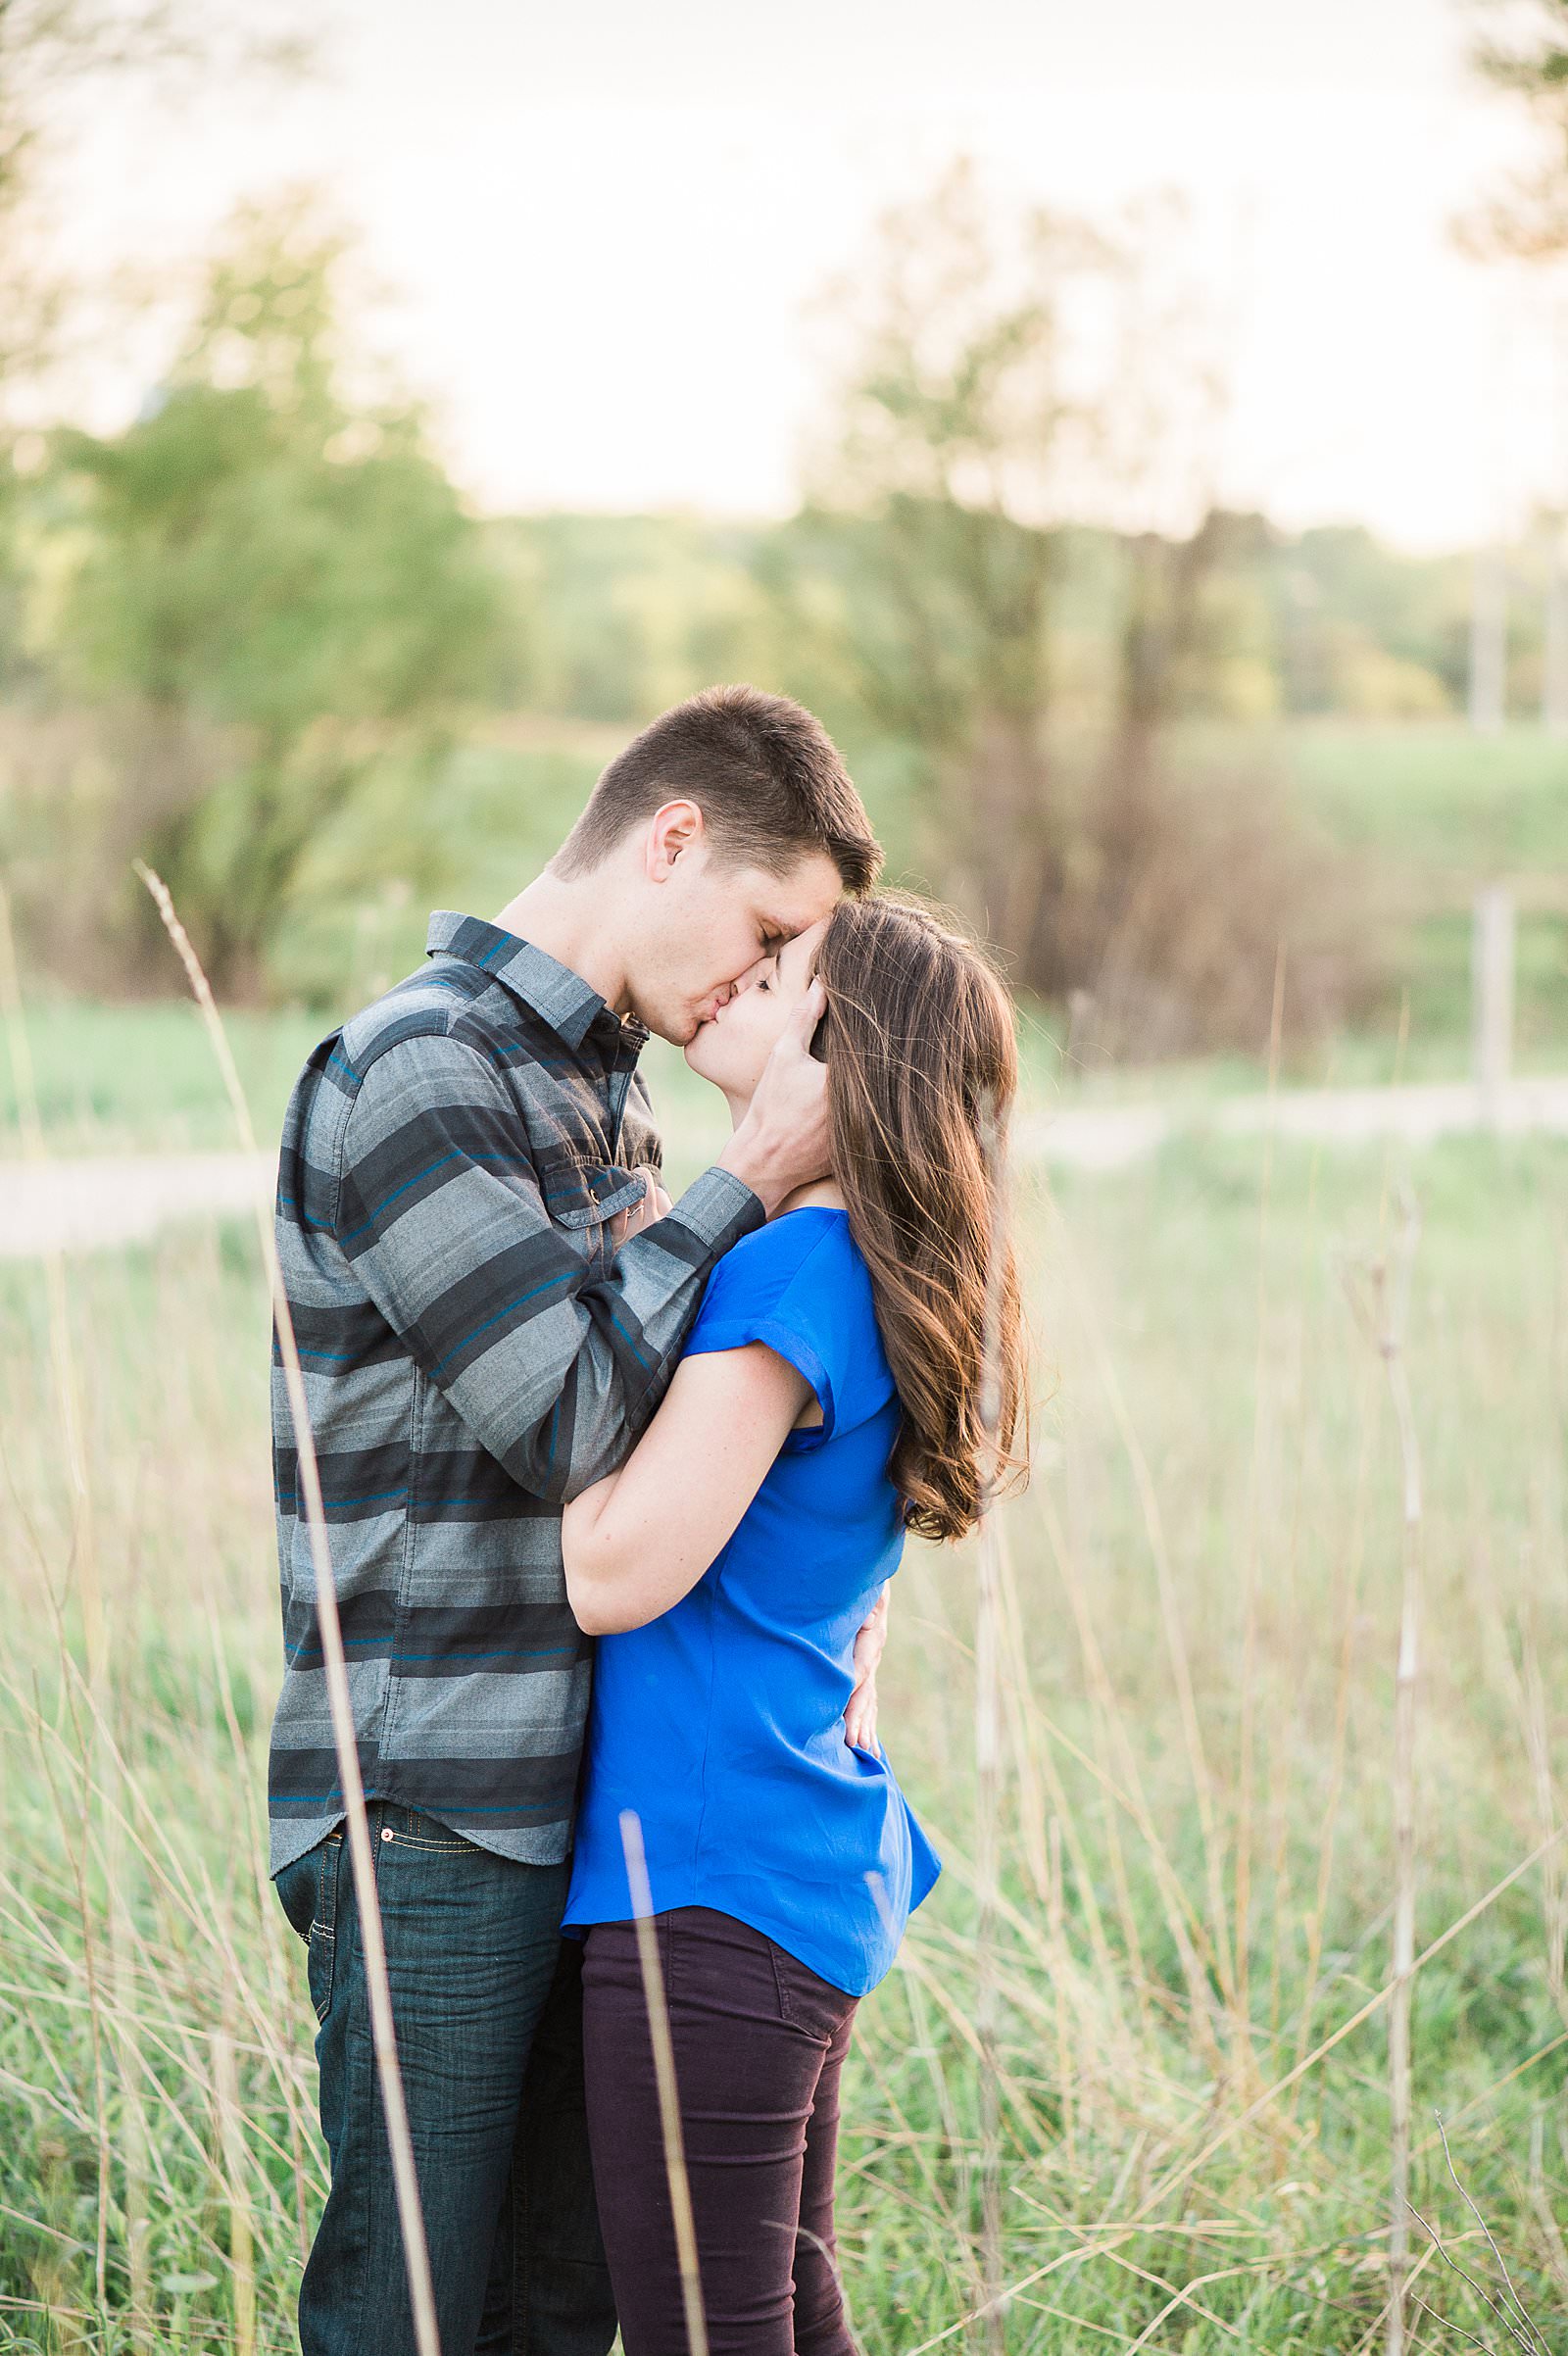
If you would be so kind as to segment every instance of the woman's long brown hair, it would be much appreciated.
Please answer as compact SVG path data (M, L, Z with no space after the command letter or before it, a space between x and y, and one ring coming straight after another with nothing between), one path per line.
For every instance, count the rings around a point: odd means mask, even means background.
M977 947L927 905L900 897L882 896L838 905L814 959L829 1002L813 1050L826 1060L834 1176L845 1198L852 1234L869 1268L876 1314L903 1412L889 1470L906 1502L906 1526L936 1540L957 1539L978 1519L988 1483L1015 1487L1027 1477L1027 1459L1013 1451L1026 1416L1024 1341L1015 1259L1001 1216L995 1218L983 1129L988 1122L1002 1139L1017 1088L1017 1055L1011 1004L1004 986ZM994 1461L981 1406L987 1355L988 1268L993 1251L994 1371L1001 1379Z

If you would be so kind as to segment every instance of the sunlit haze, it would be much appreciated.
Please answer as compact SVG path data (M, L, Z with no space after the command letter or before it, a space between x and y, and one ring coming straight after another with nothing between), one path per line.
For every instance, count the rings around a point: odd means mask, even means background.
M73 251L82 263L162 265L198 249L236 199L303 178L320 181L356 227L391 299L375 330L435 408L450 464L482 506L787 512L821 386L808 304L825 280L855 265L881 207L925 188L957 150L976 156L998 195L1098 210L1159 185L1189 194L1198 265L1227 324L1223 356L1231 392L1216 489L1290 525L1356 517L1407 547L1461 543L1505 526L1564 484L1564 300L1542 278L1467 264L1451 245L1450 219L1527 152L1522 123L1468 75L1464 11L1435 0L1322 0L1311 10L1258 7L1253 0L1131 0L1090 11L1071 1L800 0L790 12L701 0L566 11L520 0L451 0L438 12L401 0L337 0L322 75L296 92L209 95L196 110L150 114L105 103L72 178ZM106 357L90 390L105 422L135 408L137 368Z

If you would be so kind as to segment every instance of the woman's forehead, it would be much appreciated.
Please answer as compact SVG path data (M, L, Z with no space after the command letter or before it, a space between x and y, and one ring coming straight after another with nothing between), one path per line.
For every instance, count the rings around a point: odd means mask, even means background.
M808 969L811 958L827 928L828 919L824 918L808 927L785 944L778 957L780 969L787 967L792 978L799 975L804 977Z

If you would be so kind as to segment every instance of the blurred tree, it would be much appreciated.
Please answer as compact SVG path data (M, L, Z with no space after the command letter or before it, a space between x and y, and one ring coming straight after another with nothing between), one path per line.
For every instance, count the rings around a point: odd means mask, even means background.
M185 88L208 77L230 83L241 73L293 76L307 68L315 46L301 20L289 27L273 0L271 29L259 28L254 11L216 0L4 0L0 8L0 438L15 431L17 393L33 390L59 355L60 334L74 296L80 292L54 250L52 175L80 122L79 101L95 84L171 78Z
M839 612L865 706L878 727L903 743L928 810L927 862L1017 962L1025 958L1054 850L1047 720L1053 701L1051 608L1071 470L1086 464L1101 422L1073 376L1067 312L1113 265L1109 247L1083 224L1038 209L1025 215L1011 247L999 235L972 166L960 160L927 198L885 216L870 271L835 290L829 306L850 336L831 446L815 461L800 553L831 561L843 584Z
M1471 0L1485 28L1473 54L1480 72L1495 85L1518 96L1540 136L1540 159L1515 175L1495 199L1461 222L1461 238L1472 250L1485 255L1508 255L1527 260L1552 260L1568 252L1568 0Z
M766 666L768 612L753 574L755 551L765 527L674 515L625 516L558 513L494 519L484 527L494 557L528 622L506 685L516 702L544 712L634 726L714 680L748 678Z
M800 543L807 558L833 549L843 584L836 621L853 653L862 700L880 726L905 744L929 815L922 864L986 926L1019 977L1051 990L1084 978L1062 964L1090 954L1059 920L1064 897L1078 895L1088 833L1097 870L1149 822L1155 747L1210 647L1202 587L1236 537L1219 518L1164 534L1146 528L1153 517L1202 517L1217 388L1179 256L1180 210L1162 198L1129 210L1108 231L1036 208L1008 225L990 210L972 165L957 163L927 199L886 217L872 268L834 299L852 345L830 451L817 465ZM1089 631L1063 629L1073 571L1090 548L1085 514L1142 524L1114 541L1115 563L1097 565L1099 608ZM1109 739L1086 817L1085 721Z
M1269 564L1285 709L1299 713L1341 712L1375 718L1440 716L1462 706L1467 679L1471 566L1467 557L1412 557L1386 550L1362 525L1312 527L1294 540L1275 539Z
M345 246L302 196L275 213L242 212L210 272L198 319L176 364L129 430L106 440L69 431L57 438L58 462L77 493L74 564L57 594L55 633L68 673L92 694L122 698L138 715L112 843L143 852L166 875L216 979L232 992L258 986L267 940L314 834L389 765L430 777L460 709L492 679L502 600L474 525L428 448L421 412L395 392L353 389L336 298Z
M803 649L836 640L861 708L886 744L897 745L923 820L909 863L988 932L1016 981L1049 994L1092 994L1099 1044L1143 1054L1266 1035L1280 942L1298 949L1294 1012L1310 1024L1326 1018L1355 960L1316 918L1331 899L1265 763L1184 760L1176 722L1197 712L1264 717L1277 702L1274 627L1266 582L1273 538L1261 518L1224 514L1212 498L1223 402L1212 358L1218 331L1191 277L1190 231L1178 203L1154 197L1099 225L1035 208L1009 217L990 206L972 166L959 162L927 198L885 218L869 270L838 290L831 306L849 344L828 447L811 471L809 502L773 556L796 625L789 657L795 686Z
M102 86L161 88L167 97L216 79L230 86L238 76L289 79L308 68L314 49L302 20L291 29L283 17L300 0L269 0L270 30L235 0L0 0L0 687L13 694L36 683L21 632L28 509L39 505L30 489L45 453L36 428L59 408L71 357L103 327L101 316L89 325L95 294L64 258L55 232L61 206L60 174L82 128L84 100ZM112 301L118 312L133 299L121 272Z

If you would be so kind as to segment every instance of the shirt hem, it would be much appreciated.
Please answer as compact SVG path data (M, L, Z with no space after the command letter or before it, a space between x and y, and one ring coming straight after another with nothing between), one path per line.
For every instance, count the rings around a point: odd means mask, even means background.
M437 1808L424 1807L419 1810L470 1844L513 1862L541 1865L559 1865L571 1854L571 1828L565 1825L509 1831L485 1831L457 1821ZM269 1877L272 1879L308 1853L345 1822L344 1809L309 1819L271 1817L270 1824ZM411 1805L390 1794L374 1794L401 1806Z
M659 1916L686 1907L707 1907L760 1934L834 1988L858 2001L872 1992L893 1967L903 1943L902 1936L885 1963L869 1978L858 1974L859 1986L848 1986L840 1974L842 1965L826 1970L822 1950L807 1953L796 1933L783 1934L775 1923L758 1919L760 1910L747 1913L733 1904L720 1904L713 1894L697 1890L675 1894L661 1890L655 1910ZM593 1907L573 1908L569 1901L561 1926L564 1935L581 1937L596 1925L633 1921L631 1913L613 1913Z

